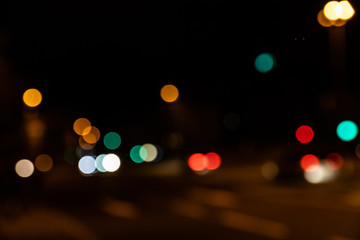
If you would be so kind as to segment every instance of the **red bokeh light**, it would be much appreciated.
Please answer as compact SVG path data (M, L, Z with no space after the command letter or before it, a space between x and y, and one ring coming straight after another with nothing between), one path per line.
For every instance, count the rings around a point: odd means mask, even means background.
M318 157L312 154L307 154L302 157L300 161L300 165L303 170L307 172L311 172L316 170L320 165L320 162Z
M196 153L194 154L193 154L189 157L188 162L189 167L194 171L202 171L206 169L208 163L208 159L207 158L204 154L200 153Z
M344 161L342 156L340 154L336 153L330 153L327 157L326 156L325 163L329 169L333 170L337 170L341 168L343 164Z
M210 170L214 170L218 168L221 164L221 158L217 153L213 152L210 152L206 154L198 153L193 154L189 157L188 162L189 167L194 171L202 171L207 169Z
M300 126L296 131L296 136L297 140L301 143L308 143L313 140L314 134L313 130L310 126L304 125L302 126Z
M221 164L221 158L217 153L213 152L210 152L206 154L207 160L208 160L207 165L207 167L206 168L210 170L214 170L218 168Z

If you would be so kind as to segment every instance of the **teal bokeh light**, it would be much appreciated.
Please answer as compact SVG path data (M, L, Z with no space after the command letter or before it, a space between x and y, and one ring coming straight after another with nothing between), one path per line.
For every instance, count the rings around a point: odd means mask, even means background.
M264 73L268 72L274 68L276 62L275 58L272 54L268 53L262 53L257 56L254 63L255 69L259 72Z
M139 145L135 145L130 151L130 158L136 163L143 163L147 156L147 152L145 148L143 146Z
M111 150L115 150L116 149L120 146L121 142L121 138L119 134L115 132L110 132L105 135L103 140L105 147Z
M358 128L356 124L353 121L347 120L343 121L337 126L336 132L338 137L343 141L350 141L354 139L357 136L358 132Z

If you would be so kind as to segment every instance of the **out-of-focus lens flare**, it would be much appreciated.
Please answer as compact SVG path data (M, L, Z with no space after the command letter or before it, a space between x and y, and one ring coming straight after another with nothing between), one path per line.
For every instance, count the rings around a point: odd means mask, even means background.
M113 154L108 154L103 158L102 163L102 165L105 170L109 172L114 172L118 170L121 164L120 158L117 155Z
M325 10L321 9L318 14L317 17L318 22L321 26L326 27L331 27L332 25L332 21L325 17L324 12L324 11Z
M81 136L84 135L88 134L90 132L91 128L89 128L91 125L90 121L88 119L84 118L79 118L74 122L73 127L73 128L76 134L81 135ZM86 132L85 130L86 128Z
M33 174L34 170L34 165L30 160L26 159L21 159L23 160L19 160L15 165L15 171L19 177L25 178L29 177Z
M83 136L79 136L79 142L78 142L80 147L85 150L92 150L96 145L97 144L92 144L88 143L84 140Z
M279 172L279 168L278 165L273 162L266 162L268 163L264 163L261 168L261 173L263 177L267 180L274 180L277 176Z
M84 156L79 160L78 166L79 170L83 173L86 174L91 174L95 172L96 168L95 161L94 157L90 156Z
M88 132L87 134L82 136L85 141L86 142L90 144L95 144L100 138L100 133L99 129L94 126L90 126L86 128L85 127L84 132Z
M207 161L206 168L209 170L214 170L220 167L221 163L221 158L218 153L212 152L210 152L206 154Z
M42 172L47 172L51 170L53 166L53 160L49 155L45 154L41 154L37 156L35 160L35 165L36 169Z
M330 20L335 20L341 17L343 13L342 5L339 2L335 1L329 1L324 7L324 13L325 17L329 19Z
M326 18L333 21L338 19L347 20L348 20L353 17L353 16L355 12L353 8L349 2L347 1L341 1L339 2L335 1L331 1L327 3L324 8L324 14Z
M143 160L146 162L151 162L155 160L157 158L158 154L158 150L156 146L150 143L145 143L147 144L143 144L142 146L146 151L146 153L147 157Z
M144 159L140 156L140 152L142 151L142 155L144 155L144 150L141 150L144 148L140 145L135 145L130 151L130 157L132 161L136 163L140 163L144 162ZM146 149L145 150L146 152ZM146 160L146 157L145 158Z
M240 125L240 118L238 114L234 113L227 113L223 118L223 123L224 127L228 129L229 130L236 130Z
M305 180L309 182L309 183L316 184L327 182L332 180L336 178L337 174L337 171L333 171L328 168L327 167L326 165L322 164L313 171L309 172L304 172L304 176Z
M338 137L343 141L350 141L354 139L357 136L358 132L358 128L356 124L353 121L347 120L343 121L337 126L336 132Z
M95 164L98 171L103 172L107 172L107 171L103 166L103 160L106 155L107 154L101 154L97 156L95 160Z
M302 126L300 126L296 131L296 136L297 140L301 143L307 143L311 142L314 136L314 134L313 130L310 126L304 125Z
M336 153L331 153L326 157L325 162L326 166L331 170L339 170L343 165L344 160L342 156L340 154Z
M201 153L195 153L190 156L188 160L188 166L194 171L201 171L205 170L207 166L208 161L207 156Z
M353 8L349 2L350 1L340 1L339 5L340 4L342 8L342 14L340 18L344 20L348 20L348 19L352 18L355 12Z
M275 58L272 54L268 53L263 53L261 54L260 54L256 57L254 65L256 70L259 72L264 73L266 73L273 69L273 66L274 68L276 62Z
M319 167L320 163L319 158L316 156L312 154L308 154L306 155L305 155L301 158L300 163L301 168L306 172L310 172L314 171Z
M115 132L110 132L105 135L103 140L105 147L111 150L114 150L118 148L121 144L121 138L119 134Z
M36 89L32 88L27 90L26 90L23 95L23 101L27 106L32 107L36 107L41 103L42 99L42 95L40 91Z
M166 102L173 102L177 100L179 96L179 92L176 86L169 84L164 86L163 86L160 92L161 98Z

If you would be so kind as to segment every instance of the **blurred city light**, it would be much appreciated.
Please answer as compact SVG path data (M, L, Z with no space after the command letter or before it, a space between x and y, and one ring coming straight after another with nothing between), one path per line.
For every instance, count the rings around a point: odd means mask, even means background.
M83 137L84 136L79 136L79 140L78 142L80 147L85 150L89 150L93 149L96 145L97 144L91 144L85 141Z
M95 172L96 168L95 164L95 160L94 157L90 156L84 156L79 160L78 165L78 167L81 172L85 174L91 174Z
M97 142L100 138L100 132L98 128L94 126L89 126L84 129L84 132L87 132L87 134L83 134L82 136L85 142L90 143L88 144L93 144L97 143Z
M95 165L98 171L103 172L107 172L107 171L103 166L103 160L106 155L107 154L101 154L97 156L95 160Z
M21 159L23 160L19 160L15 165L15 171L19 177L25 178L29 177L33 174L34 170L34 165L30 160L26 159Z
M335 20L341 17L343 13L342 6L343 5L340 5L338 1L330 1L325 5L324 10L325 17L326 17L330 20Z
M115 132L108 132L104 137L103 142L106 148L111 149L109 150L114 150L118 148L121 144L121 138L119 134Z
M34 88L29 88L31 89L26 90L23 95L23 101L27 106L32 107L36 107L41 103L42 99L42 95L40 91Z
M139 145L135 145L135 146L131 148L130 153L130 157L132 161L136 163L140 163L144 162L144 160L143 156L140 155L144 155L144 153L143 146ZM145 150L146 152L146 149ZM146 157L145 158L146 160Z
M74 130L76 134L80 135L80 136L88 134L90 132L91 128L89 128L91 125L90 121L88 119L84 118L79 118L74 122L73 126L73 130ZM86 132L85 130L86 128Z
M115 154L114 154L110 153L112 154L107 154L102 160L102 166L106 171L110 172L114 172L118 170L121 164L120 158Z
M35 165L36 169L42 172L47 172L51 170L53 166L53 160L49 155L45 154L41 154L37 156L35 160Z
M160 93L161 97L165 102L169 102L169 103L173 102L177 100L179 96L179 92L176 86L169 84L162 87Z
M188 160L188 166L194 171L202 171L206 169L207 163L207 158L204 154L200 153L195 153L191 155Z
M207 161L206 168L209 170L214 170L220 167L221 163L221 158L218 153L212 152L210 152L206 154Z
M257 71L262 73L266 73L273 69L273 66L274 68L276 62L275 58L272 54L268 53L261 53L256 57L254 65Z
M308 154L306 155L305 155L301 158L300 163L301 168L306 172L310 172L314 171L319 167L320 163L319 158L316 156L312 154Z
M327 182L332 180L335 179L338 174L337 171L333 171L329 169L326 165L322 164L321 164L313 171L306 171L304 172L304 176L305 180L309 182L309 183L316 184Z
M355 12L351 5L348 1L342 1L340 2L336 1L331 1L327 3L324 8L324 14L326 18L333 21L338 19L347 20L351 18L354 14Z
M304 125L302 126L300 126L296 131L296 136L297 140L301 143L307 143L311 142L314 136L314 134L313 130L310 126Z
M338 153L331 153L326 157L325 162L326 166L331 170L339 170L343 165L344 160L342 156Z
M340 122L339 125L337 127L336 132L338 137L343 141L350 141L354 139L357 136L358 132L358 128L356 124L353 121L347 120Z
M146 162L151 162L155 160L158 156L158 151L157 147L154 144L148 143L144 144L142 146L146 151L146 155L147 155L145 159L143 160Z
M263 177L267 180L274 180L277 176L279 172L279 168L277 164L273 162L266 162L268 163L264 163L261 168L261 173Z
M340 18L344 20L348 20L348 19L352 18L355 13L355 12L353 8L349 2L350 1L340 1L340 3L338 4L340 4L342 9L342 13L340 17Z

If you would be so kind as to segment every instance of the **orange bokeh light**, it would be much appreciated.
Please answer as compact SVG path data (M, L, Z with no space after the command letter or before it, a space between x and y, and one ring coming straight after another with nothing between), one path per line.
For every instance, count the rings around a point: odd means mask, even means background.
M76 134L81 135L85 135L89 133L90 131L91 124L89 120L85 118L79 118L74 122L73 127L73 128Z
M82 136L85 142L89 143L90 144L95 144L100 138L100 133L99 129L93 126L90 126L86 128L85 127L84 132L88 132L88 133Z
M179 96L179 92L176 86L169 84L164 86L163 86L160 92L161 97L165 102L169 102L169 103L173 102L177 100Z

